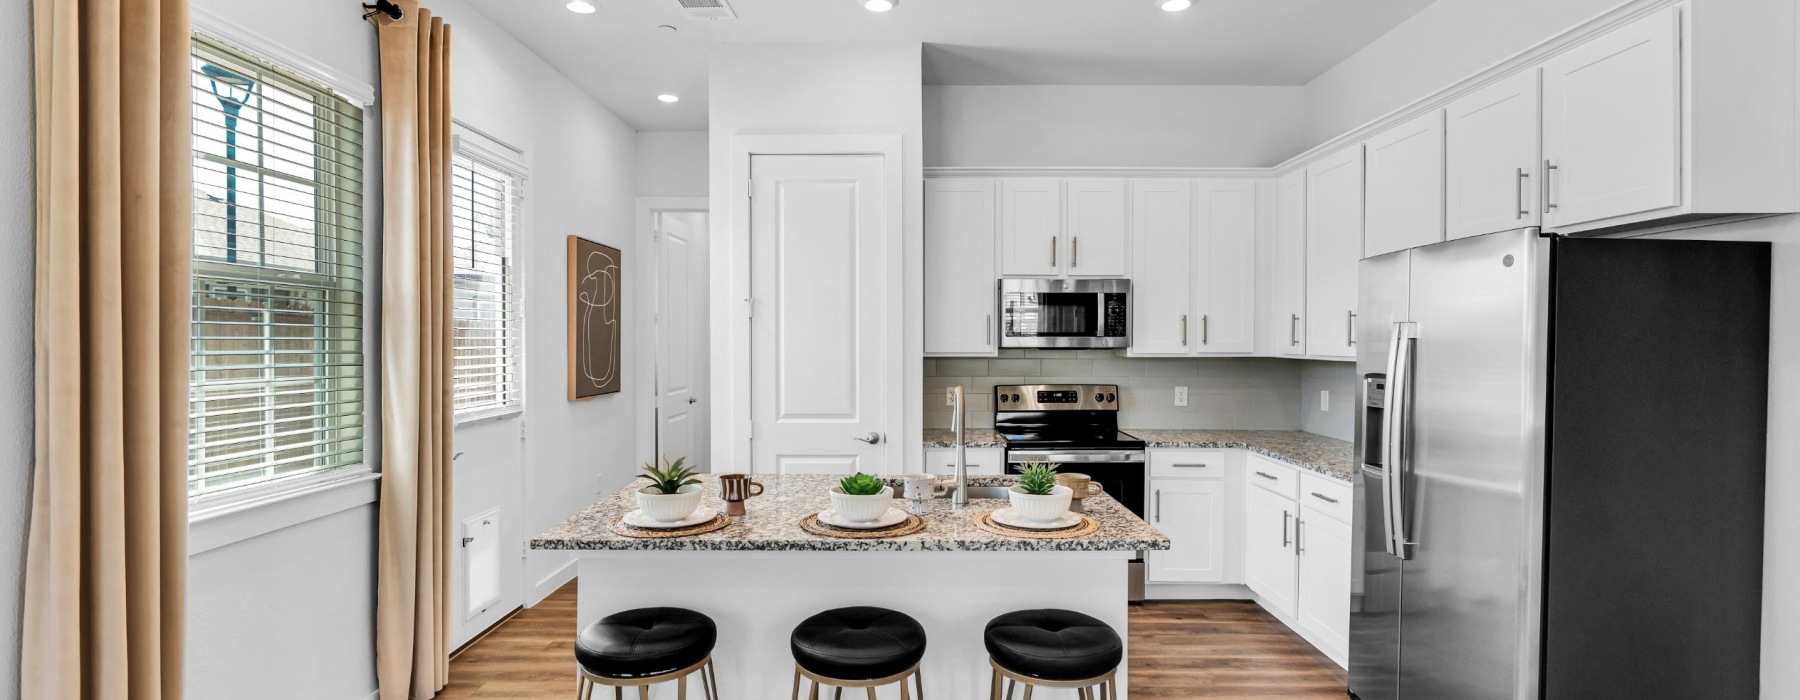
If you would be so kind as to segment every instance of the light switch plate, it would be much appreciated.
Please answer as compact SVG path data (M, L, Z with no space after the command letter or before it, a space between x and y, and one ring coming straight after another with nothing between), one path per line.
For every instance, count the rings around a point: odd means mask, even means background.
M1188 387L1182 386L1178 386L1174 388L1174 405L1178 407L1186 407L1189 403Z
M1330 394L1329 390L1320 390L1319 403L1319 410L1322 412L1329 412L1330 398Z

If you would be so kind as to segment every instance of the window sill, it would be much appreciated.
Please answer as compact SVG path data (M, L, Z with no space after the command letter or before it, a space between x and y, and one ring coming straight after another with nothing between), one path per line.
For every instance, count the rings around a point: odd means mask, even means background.
M485 409L454 415L454 425L459 426L488 421L498 421L521 417L525 409L519 405Z
M192 556L250 539L278 530L376 502L379 496L379 474L366 466L337 470L288 483L272 484L264 488L251 488L241 494L227 494L190 502L188 554Z

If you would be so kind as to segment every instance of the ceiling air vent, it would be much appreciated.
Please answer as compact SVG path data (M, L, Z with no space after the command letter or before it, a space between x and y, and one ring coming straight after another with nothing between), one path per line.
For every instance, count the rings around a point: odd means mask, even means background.
M736 14L725 0L677 0L687 19L705 20L736 19Z

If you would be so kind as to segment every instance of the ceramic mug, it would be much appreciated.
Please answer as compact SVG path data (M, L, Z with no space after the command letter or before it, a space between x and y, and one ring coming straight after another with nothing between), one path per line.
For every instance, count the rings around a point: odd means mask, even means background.
M726 515L731 516L740 516L745 514L744 502L749 498L760 495L764 492L764 486L759 482L753 481L745 474L724 474L719 477L721 496L725 503Z
M1089 475L1074 473L1059 473L1056 478L1057 484L1070 487L1073 497L1070 510L1077 512L1086 512L1082 501L1087 497L1103 493L1103 489L1099 483L1093 481Z

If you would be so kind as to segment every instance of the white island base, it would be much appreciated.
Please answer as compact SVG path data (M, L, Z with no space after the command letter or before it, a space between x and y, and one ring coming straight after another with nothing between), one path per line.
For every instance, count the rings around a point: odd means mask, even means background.
M669 606L693 609L712 617L720 633L714 653L720 696L727 700L776 700L791 697L795 664L788 645L792 630L802 619L831 608L871 604L899 611L918 619L927 632L927 650L921 668L926 697L935 700L977 700L988 697L992 675L982 637L987 621L1000 614L1020 609L1061 608L1095 616L1127 638L1128 563L1133 552L1107 551L993 552L689 551L579 551L578 620L583 627L608 614L631 608ZM1076 690L1037 689L1034 699L1076 698ZM1128 678L1123 660L1117 675L1118 698L1128 697ZM652 689L651 698L676 698L674 682ZM898 688L892 685L877 690L880 699L899 698ZM689 699L703 698L696 676L690 680ZM845 697L864 700L867 691L852 689ZM820 695L831 698L829 686Z

